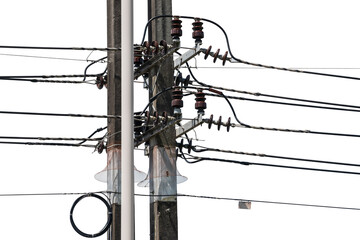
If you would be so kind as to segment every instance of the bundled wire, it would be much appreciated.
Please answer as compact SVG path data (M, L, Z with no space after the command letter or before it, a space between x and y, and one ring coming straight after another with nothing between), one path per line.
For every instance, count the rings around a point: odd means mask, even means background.
M226 163L238 164L246 166L251 166L249 165L268 167L282 168L298 170L312 171L323 172L331 173L344 174L356 175L360 175L360 172L343 171L327 169L315 168L299 167L286 165L270 164L265 163L253 162L241 161L229 159L217 158L205 157L195 156L181 152L181 153L180 157L184 159L187 163L192 164L198 163L204 161L210 161ZM191 160L193 161L189 161L189 159Z
M344 166L356 167L360 167L360 164L347 163L343 162L338 162L319 160L305 158L301 158L284 156L275 155L259 153L255 153L240 151L227 150L214 148L210 148L202 146L188 146L184 145L184 148L189 148L193 151L198 153L210 151L211 152L217 152L235 154L251 156L260 157L271 158L287 160L294 161L310 162L313 163L328 164Z

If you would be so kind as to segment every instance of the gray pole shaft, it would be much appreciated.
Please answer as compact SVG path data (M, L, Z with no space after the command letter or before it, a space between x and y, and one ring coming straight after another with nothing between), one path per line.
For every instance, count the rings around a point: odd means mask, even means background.
M121 34L122 44L121 56L122 60L121 67L122 89L121 94L122 108L122 112L121 116L122 120L122 130L121 134L122 140L122 146L121 159L123 159L121 166L121 182L122 186L121 203L122 201L121 210L121 239L126 240L135 240L134 195L134 156L133 152L134 144L134 135L133 90L133 75L134 77L133 62L133 0L122 0L121 21L122 30Z
M108 133L109 137L107 145L108 146L107 155L108 168L107 175L107 190L113 192L121 192L120 172L121 158L121 119L116 119L108 118ZM108 90L108 115L121 115L121 66L121 51L108 51L107 92ZM114 47L121 48L121 0L107 0L107 46L112 48ZM110 194L110 198L112 201L113 221L108 235L111 240L121 240L121 202L118 194Z
M176 197L155 197L158 195L177 195L177 184L176 180L177 176L176 164L175 137L175 127L173 127L150 139L149 144L150 153L149 156L149 169L150 193L156 196L150 198L150 240L178 240L177 210L177 201ZM173 62L172 55L153 69L149 78L149 96L151 97L164 89L173 85ZM149 42L155 40L159 42L165 39L167 43L171 43L171 18L161 18L152 22L149 32ZM172 15L172 1L152 0L148 0L149 8L149 18L161 15ZM151 112L157 111L160 116L164 111L169 115L173 115L173 110L171 106L172 95L169 91L160 96L152 105Z

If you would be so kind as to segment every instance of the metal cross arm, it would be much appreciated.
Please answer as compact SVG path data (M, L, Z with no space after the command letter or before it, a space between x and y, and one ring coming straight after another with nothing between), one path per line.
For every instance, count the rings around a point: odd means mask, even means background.
M179 57L174 60L174 69L180 68L179 67L187 62L191 59L193 58L201 52L200 45L201 44L197 44L194 48L189 50L183 54Z
M195 128L199 126L203 123L206 122L202 119L202 115L200 114L195 118L190 120L183 125L179 125L179 126L176 130L176 138L177 138L185 134Z

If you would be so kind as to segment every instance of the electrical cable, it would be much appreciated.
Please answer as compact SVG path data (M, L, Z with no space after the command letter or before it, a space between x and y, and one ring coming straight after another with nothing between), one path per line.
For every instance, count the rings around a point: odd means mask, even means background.
M360 211L360 208L344 207L339 206L323 205L311 204L299 203L285 202L275 201L259 200L251 199L235 198L223 197L207 196L203 195L183 194L179 194L181 193L174 195L158 195L150 194L152 195L146 194L135 194L135 196L146 197L152 196L155 197L179 197L198 198L202 199L221 200L233 201L246 202L262 203L271 204L283 205L296 206L305 207L324 208L330 209L347 210L351 210Z
M356 164L340 162L326 161L322 160L318 160L303 158L299 158L283 156L266 154L258 153L254 153L239 151L225 150L221 149L211 148L200 146L191 146L183 145L184 148L190 148L192 151L197 152L204 152L208 151L225 153L238 154L243 155L260 157L273 158L286 160L299 161L315 163L326 164L340 165L343 166L360 167L360 164Z
M226 101L231 109L232 112L236 120L240 125L241 126L246 128L262 130L279 131L283 132L302 133L306 133L322 135L342 136L347 137L360 137L360 135L356 134L335 133L329 132L313 131L307 130L289 129L277 128L273 128L254 126L247 124L244 123L239 120L235 111L230 101L227 96L220 91L211 88L213 86L198 81L192 72L189 68L189 72L192 77L193 77L194 81L201 85L205 87L211 87L207 90L215 93L214 95L210 94L206 94L208 95L213 96L223 97ZM349 111L357 112L360 110L350 109L339 109L326 107L316 106L312 106L318 108L322 108L334 110L338 110ZM289 105L293 105L295 104L285 103L280 103L283 104ZM276 103L281 104L278 102L270 102L272 103ZM262 100L256 100L259 101L264 101ZM187 66L189 65L186 62ZM271 101L267 101L268 103ZM306 105L304 106L308 106L310 105Z
M20 145L29 145L33 146L37 145L48 146L59 146L76 147L83 147L94 148L98 146L96 145L90 145L80 144L62 143L56 143L38 142L18 142L4 141L0 141L0 144Z
M88 136L88 138L92 138L95 134L104 130L107 129L107 126L104 127L96 129L93 133ZM84 140L78 143L80 145L86 142L88 140ZM103 138L102 138L98 140L103 140Z
M32 140L49 141L87 141L98 141L103 139L101 138L91 138L91 136L88 138L72 138L54 137L33 137L7 136L0 136L0 139L5 139L22 140Z
M34 46L22 46L0 45L0 49L28 49L47 50L64 50L85 51L121 51L121 48L103 48L85 47L52 47Z
M360 110L360 106L343 104L333 103L320 101L303 99L297 98L287 97L275 95L265 94L257 92L251 92L225 88L211 85L200 82L194 75L187 62L186 61L186 65L189 72L195 82L202 86L204 86L216 89L234 92L251 95L258 96L260 96L272 98L276 98L295 101L314 103L318 104L329 105L344 107L355 108L359 108ZM358 112L358 110L354 110L341 108L335 108L325 107L310 105L304 105L292 103L275 102L273 101L259 100L243 98L239 98L239 100L257 101L258 102L270 103L288 105L304 107L320 108L325 109L332 110L353 111Z
M360 175L360 172L343 171L337 170L314 168L300 167L284 165L272 164L263 163L255 162L240 161L234 160L217 158L203 157L193 156L189 154L186 154L189 157L185 157L184 153L180 152L183 154L179 155L188 163L191 164L198 163L204 161L213 161L226 163L230 163L243 165L247 166L254 165L268 167L282 168L298 170L314 171L331 173L344 174L356 175ZM192 159L195 161L190 161L187 159Z
M89 60L72 58L68 58L54 57L46 56L30 55L16 54L0 53L1 56L21 57L33 58L37 58L51 60L60 60L75 61L88 62L92 62L96 60Z
M109 228L112 222L112 208L107 200L100 196L94 193L90 193L83 195L76 199L71 208L70 213L70 221L72 226L77 233L83 237L92 238L98 237L104 234ZM89 234L82 231L77 227L73 219L73 212L76 206L82 199L83 199L87 197L92 197L98 199L105 204L105 205L107 209L107 221L104 227L97 233L93 234Z
M97 63L107 58L107 56L103 57L97 60L92 62L85 68L84 72L84 76L83 81L85 81L87 76L87 71L90 67L96 63ZM100 75L102 75L107 71L105 70L103 74Z
M80 77L82 78L86 76L82 74L64 74L62 75L30 75L6 76L0 76L0 79L6 79L21 78L19 79L28 78L75 78ZM100 74L89 74L85 75L88 77L96 77Z
M353 210L360 211L360 208L346 207L339 206L323 205L312 204L296 203L287 202L273 201L262 200L250 199L238 198L220 197L200 195L186 194L181 194L181 193L170 195L165 195L143 194L136 193L133 195L140 197L179 197L198 198L202 199L221 200L236 201L247 202L262 203L275 204L295 206L309 207L324 208L332 209L347 210ZM0 197L21 197L42 196L63 196L82 195L93 194L91 193L98 194L122 194L118 192L106 191L97 191L95 192L74 192L52 193L17 193L1 194L0 192Z
M92 118L121 118L121 116L113 115L98 115L80 114L71 114L53 113L34 112L26 112L8 111L0 111L0 114L22 115L26 115L43 116L62 117L73 117Z
M257 63L254 63L236 58L232 53L228 37L226 31L217 23L211 20L204 18L193 17L189 16L169 15L160 15L154 17L150 19L149 20L145 26L145 28L141 44L142 45L145 39L146 32L148 27L151 22L159 18L171 18L175 17L187 19L197 19L202 20L206 22L208 22L214 25L220 29L224 35L230 56L236 61L240 63L252 66L258 67L278 70L291 72L307 74L323 76L331 77L348 79L355 80L360 80L360 78L356 77L341 75L324 73L311 71L306 71L298 69L287 68L261 64Z
M330 107L315 105L302 104L285 102L273 101L248 98L233 96L226 95L226 96L228 99L232 99L239 100L256 102L272 104L284 105L291 106L301 107L312 108L330 110L341 111L356 112L360 112L360 109L343 108L331 107ZM216 97L222 97L221 95L208 93L205 95ZM191 94L193 94L196 92L192 92L190 91ZM355 108L357 108L357 106L352 106Z
M80 81L59 80L49 80L37 79L23 78L25 79L19 78L11 78L7 79L3 78L0 78L0 81L15 81L24 82L41 83L55 83L72 84L87 84L94 85L96 84L96 80Z

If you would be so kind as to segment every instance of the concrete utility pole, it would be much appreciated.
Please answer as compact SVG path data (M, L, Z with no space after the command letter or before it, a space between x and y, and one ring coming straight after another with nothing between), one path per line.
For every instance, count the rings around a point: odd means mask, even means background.
M120 170L121 162L121 119L108 118L108 134L109 136L107 144L108 149L107 150L107 190L113 192L121 192L121 174ZM107 79L108 101L108 115L121 115L121 65L121 51L108 51L108 64ZM107 0L107 44L109 48L121 48L121 0ZM108 236L109 240L121 240L121 202L120 195L116 194L110 194L110 199L112 200L113 220Z
M122 83L121 100L122 112L121 116L122 122L122 130L121 134L122 140L122 151L121 155L122 159L121 170L121 179L122 189L121 200L122 204L121 209L121 239L126 240L135 240L135 225L134 190L134 117L133 94L134 69L133 65L134 61L133 38L133 0L122 0L121 19L121 40L122 44L121 55L122 60L121 67L121 75Z
M156 136L150 139L149 144L149 165L150 195L150 211L150 240L178 240L177 208L177 197L165 197L164 195L177 195L177 183L175 127L171 128ZM164 89L173 85L173 59L171 55L151 70L149 77L149 97L153 96ZM165 40L167 43L171 43L171 18L161 18L154 21L151 25L149 31L149 42ZM172 14L172 1L154 0L148 0L149 14L149 19L155 16ZM168 115L174 114L171 105L172 96L169 90L168 92L161 94L153 104L150 110L152 115L156 110L159 115L166 111Z

